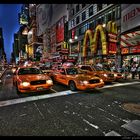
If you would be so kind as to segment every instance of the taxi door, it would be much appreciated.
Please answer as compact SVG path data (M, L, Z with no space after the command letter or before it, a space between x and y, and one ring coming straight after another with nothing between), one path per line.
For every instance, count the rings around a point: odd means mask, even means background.
M61 68L60 71L60 73L57 77L58 82L59 82L66 85L67 81L66 83L67 79L66 81L66 72L64 68Z

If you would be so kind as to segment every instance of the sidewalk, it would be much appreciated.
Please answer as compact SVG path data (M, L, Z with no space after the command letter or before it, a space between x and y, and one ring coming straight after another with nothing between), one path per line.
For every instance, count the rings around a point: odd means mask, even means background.
M129 75L127 77L128 80L135 80L139 80L138 73L136 76L135 74L135 78L133 79L132 78L132 74L130 72Z

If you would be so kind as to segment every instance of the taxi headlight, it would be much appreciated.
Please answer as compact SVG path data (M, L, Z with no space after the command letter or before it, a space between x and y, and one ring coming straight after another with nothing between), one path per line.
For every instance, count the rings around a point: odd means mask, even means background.
M80 84L85 84L85 85L89 83L88 81L80 81Z
M53 81L51 80L46 80L46 83L49 84L53 84Z
M103 79L100 79L100 82L103 82Z
M17 69L12 69L13 74L16 70Z
M107 77L107 74L103 74L103 76Z
M22 82L21 85L26 87L27 86L31 85L30 84L29 82Z

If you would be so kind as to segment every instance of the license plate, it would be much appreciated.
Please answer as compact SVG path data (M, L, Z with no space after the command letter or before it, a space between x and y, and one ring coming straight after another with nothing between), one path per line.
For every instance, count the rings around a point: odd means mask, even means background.
M43 90L45 88L41 87L38 87L37 90Z

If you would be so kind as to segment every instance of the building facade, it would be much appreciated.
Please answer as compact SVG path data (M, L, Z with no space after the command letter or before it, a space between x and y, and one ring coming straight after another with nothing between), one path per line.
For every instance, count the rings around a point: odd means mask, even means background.
M126 64L131 65L131 62L134 61L138 64L140 61L140 21L139 23L140 15L140 4L122 4L121 7L121 17L122 15L121 22L121 41L120 39L121 46L122 64Z
M3 64L7 62L6 55L4 48L4 42L3 35L3 31L1 27L0 30L0 63L1 63Z
M117 35L118 33L121 25L120 24L121 15L120 10L120 5L110 4L69 4L68 8L69 14L68 23L68 27L70 46L70 51L69 58L72 59L70 58L80 61L77 63L81 63L85 61L84 59L85 59L83 54L86 53L86 63L92 62L93 63L92 61L97 58L103 58L103 52L101 44L101 31L98 33L100 34L98 38L97 44L97 48L96 53L91 53L90 41L93 39L90 39L90 35L87 38L89 37L89 42L88 40L86 46L87 44L86 52L82 52L84 51L85 44L84 43L85 34L87 30L91 30L93 33L94 34L96 31L96 27L99 25L104 25L105 28L108 28L109 24L107 23L111 22L114 24L115 23L117 27ZM117 52L114 53L109 53L108 52L106 56L108 60L108 61L113 58L113 59L117 59L116 56L117 56ZM116 50L118 46L115 46L115 48ZM108 51L109 52L109 46L108 48L107 47ZM107 34L107 32L104 33ZM92 33L90 33L88 34L92 34ZM111 49L110 52L112 52Z
M68 55L68 51L63 49L64 47L64 27L65 23L67 20L67 4L39 4L36 9L36 13L37 29L37 36L43 36L43 55L42 59L46 60L47 61L52 61L61 62L65 59L67 59L66 56Z

